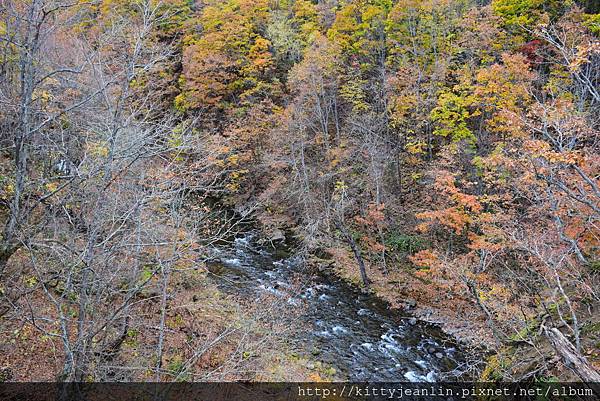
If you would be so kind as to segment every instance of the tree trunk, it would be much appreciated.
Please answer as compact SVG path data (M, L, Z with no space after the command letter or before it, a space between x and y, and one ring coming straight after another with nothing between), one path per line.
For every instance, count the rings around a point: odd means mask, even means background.
M361 252L358 246L352 237L348 237L348 242L353 252L359 266L360 274L361 274L361 278L365 287L369 286L370 282L367 276L366 271L365 265L361 255Z
M600 373L579 353L571 342L556 328L548 329L544 326L544 333L548 338L565 365L581 378L584 382L600 382Z
M498 345L502 343L502 338L505 337L497 327L494 321L492 314L486 306L481 300L476 285L472 280L466 279L465 282L477 304L480 309L486 316L487 324L491 331Z
M365 287L369 287L370 281L367 276L366 269L361 253L359 246L345 228L342 223L336 221L336 226L341 232L345 240L349 245L354 254L356 260L358 264L362 280Z

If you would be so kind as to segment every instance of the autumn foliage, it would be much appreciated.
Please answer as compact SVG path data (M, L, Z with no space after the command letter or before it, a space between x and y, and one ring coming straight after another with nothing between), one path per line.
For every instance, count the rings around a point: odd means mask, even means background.
M600 306L600 12L593 1L476 0L216 0L149 2L152 11L140 9L139 3L120 0L80 6L61 14L52 52L39 56L53 61L30 80L38 86L25 100L19 101L17 58L25 56L12 43L10 28L25 6L17 4L11 14L0 6L1 85L0 100L13 105L11 111L0 110L4 130L37 125L27 119L31 113L46 127L34 136L2 136L6 149L29 148L37 161L68 156L81 162L82 173L72 179L78 186L54 204L46 202L45 194L62 194L61 180L48 178L48 162L27 165L10 150L3 151L0 181L1 212L6 224L0 250L0 272L32 238L64 237L58 228L50 235L45 225L66 226L79 237L72 242L95 249L96 234L81 234L76 218L98 228L88 201L106 206L110 190L134 203L130 179L149 193L147 202L158 217L148 237L164 237L180 246L172 251L156 246L157 257L191 264L190 248L200 249L194 235L212 236L219 225L179 227L168 216L165 198L176 197L195 216L222 208L234 216L250 219L267 233L285 231L294 234L308 254L347 253L354 262L336 268L338 273L375 290L397 305L410 295L429 308L445 311L446 321L459 320L479 330L475 339L498 348L524 343L536 347L544 327L561 328L580 354L599 366L597 317ZM535 378L571 378L577 373L545 360L529 370ZM74 43L80 50L68 60L87 66L72 79L68 70L47 74ZM101 97L110 100L96 100L85 113L66 118L76 100ZM495 373L494 379L532 378L509 370ZM154 133L146 142L121 139L127 135ZM137 260L130 255L111 254L111 260ZM131 238L142 235L123 222ZM21 112L20 105L34 105L32 111ZM38 139L46 134L54 149ZM70 138L84 138L63 148Z

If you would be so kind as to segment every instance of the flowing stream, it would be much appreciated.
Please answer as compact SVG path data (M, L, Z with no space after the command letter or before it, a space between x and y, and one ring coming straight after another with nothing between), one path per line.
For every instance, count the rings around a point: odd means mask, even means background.
M302 352L310 358L335 368L339 376L351 381L381 382L455 380L461 376L460 368L465 354L453 339L443 334L438 327L415 319L403 311L391 310L385 302L375 296L365 293L345 282L328 274L301 272L301 265L294 256L278 257L276 252L267 251L267 246L261 247L249 236L235 239L233 248L218 251L218 259L209 266L221 290L251 299L257 299L266 292L273 294L292 307L304 308L294 333ZM298 284L297 277L305 278Z

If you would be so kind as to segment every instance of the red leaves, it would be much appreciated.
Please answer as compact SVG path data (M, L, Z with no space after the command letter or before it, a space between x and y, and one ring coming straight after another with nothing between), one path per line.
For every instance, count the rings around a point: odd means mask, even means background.
M544 48L544 45L542 41L538 39L534 39L526 43L517 50L522 53L527 59L530 63L535 64L543 63L544 59L542 52Z

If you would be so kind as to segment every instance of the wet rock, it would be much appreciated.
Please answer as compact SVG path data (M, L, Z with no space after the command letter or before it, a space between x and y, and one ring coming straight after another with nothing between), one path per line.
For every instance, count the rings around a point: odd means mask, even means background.
M436 350L434 347L428 347L427 350L428 353L433 354L437 351Z
M416 325L417 323L417 319L413 317L414 318L410 318L408 321L408 323L412 326Z
M278 229L274 229L271 233L270 232L269 239L274 242L281 242L285 241L286 238L284 233L282 230Z
M442 359L444 355L440 352L436 352L435 355L436 358L441 359Z

